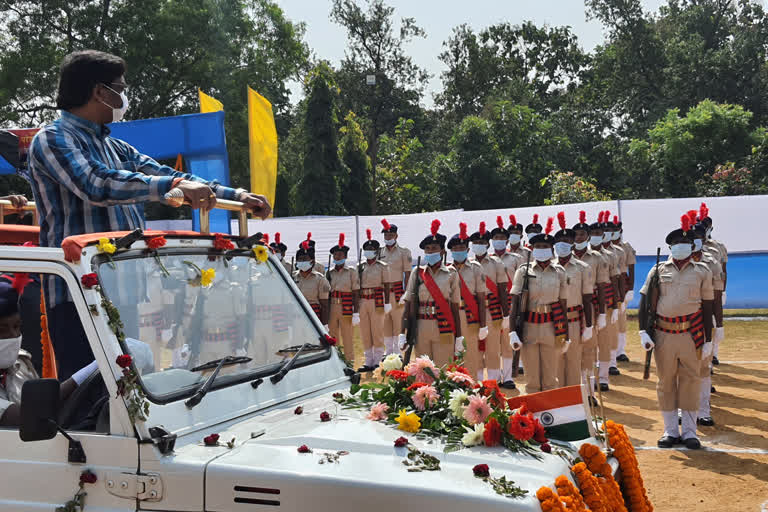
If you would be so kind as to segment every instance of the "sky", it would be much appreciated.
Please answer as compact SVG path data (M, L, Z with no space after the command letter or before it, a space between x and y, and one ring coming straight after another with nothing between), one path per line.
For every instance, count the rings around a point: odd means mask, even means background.
M475 0L471 1L443 0L385 0L387 4L395 8L395 18L412 17L427 33L426 39L417 39L407 47L409 53L417 64L427 70L431 76L423 103L428 107L433 106L432 95L441 89L440 73L445 69L438 57L443 50L442 43L450 37L455 26L466 23L476 31L493 24L504 22L516 24L529 20L538 25L562 26L567 25L571 27L585 50L590 50L603 41L602 27L599 22L586 20L583 0ZM276 0L290 20L306 24L305 40L317 58L325 59L337 66L343 57L346 46L346 30L329 20L331 0ZM645 10L656 12L666 0L642 0ZM298 84L291 84L292 100L297 101L301 92ZM357 0L362 5L364 0Z

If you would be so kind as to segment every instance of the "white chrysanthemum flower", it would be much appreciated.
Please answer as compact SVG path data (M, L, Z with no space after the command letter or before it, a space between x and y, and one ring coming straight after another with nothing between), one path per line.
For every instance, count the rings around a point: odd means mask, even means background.
M384 359L380 365L381 369L385 372L393 370L400 370L403 366L403 362L398 354L390 354Z
M449 408L454 416L458 418L462 418L463 416L464 409L468 402L469 395L465 391L460 389L455 389L457 390L452 391L450 395Z
M463 445L468 447L482 444L484 441L484 431L485 425L482 423L477 423L474 428L468 427L464 427L468 432L463 436L461 441Z

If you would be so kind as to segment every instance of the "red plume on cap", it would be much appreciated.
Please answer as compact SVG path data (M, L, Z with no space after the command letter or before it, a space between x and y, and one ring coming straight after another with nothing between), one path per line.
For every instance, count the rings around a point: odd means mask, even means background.
M463 222L462 221L459 225L460 229L459 237L462 241L468 238L467 231L467 224Z
M562 210L560 213L559 211L557 215L559 226L560 224L561 229L566 229L566 223L565 214Z
M11 281L11 285L13 289L17 292L20 297L23 293L24 289L31 281L28 273L20 272L15 274L13 279Z
M699 215L699 221L703 220L709 216L709 211L707 206L706 203L702 202L700 206Z
M689 225L692 226L696 224L697 218L697 214L696 210L690 210L686 213L689 219Z
M435 237L438 233L438 231L441 225L441 222L437 219L436 219L432 221L430 229L432 236Z
M484 236L486 231L486 224L483 220L483 222L480 222L479 228L479 232L481 236Z
M505 228L504 227L504 224L502 216L498 215L496 220L497 226L501 229Z
M552 232L554 224L554 219L553 217L549 217L547 221L546 227L545 230L545 234L549 235Z
M312 234L313 233L309 232L307 234L307 240L311 240Z
M585 224L586 222L586 212L583 210L579 212L579 221L581 224Z
M269 243L269 235L268 233L264 233L262 236L262 241L263 239L264 244L268 245Z
M345 235L344 233L340 233L339 236L338 246L341 247L343 247L345 242Z
M510 214L509 216L510 222L513 226L516 226L517 224L517 220L515 215L514 214Z
M366 229L366 234L367 240L371 240L372 238L372 233L371 229Z
M538 224L539 216L538 214L535 214L533 215L532 224Z
M607 210L605 212L604 210L603 222L606 223L610 222L610 212L611 211Z
M598 214L598 220L597 218L598 223L603 223L604 213L605 212L601 211Z
M391 226L387 220L382 218L381 223L383 227L386 231L390 230Z
M682 215L681 218L681 228L683 232L688 232L690 228L690 221L688 216L686 215Z
M306 240L301 243L301 245L302 249L306 251L309 250L309 242Z
M281 245L281 236L280 232L276 232L275 235L275 243L279 245L280 243Z

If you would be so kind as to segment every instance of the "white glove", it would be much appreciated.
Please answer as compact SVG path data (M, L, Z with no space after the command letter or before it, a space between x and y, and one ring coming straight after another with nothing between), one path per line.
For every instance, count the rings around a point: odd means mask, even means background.
M464 336L459 336L455 338L455 353L459 353L464 351Z
M398 304L400 305L404 305L406 300L405 297L405 295L403 295L399 301Z
M407 339L405 334L399 334L398 336L398 340L399 348L401 351L406 349L405 348L407 343Z
M392 307L391 303L385 303L384 306L384 313L387 314L392 311Z
M521 349L522 345L522 343L519 338L516 332L515 331L511 331L509 335L509 341L511 346L514 351L517 351Z
M570 339L566 339L565 341L564 339L563 345L561 349L561 354L565 354L568 350L569 349L571 344L571 340Z
M509 316L506 316L502 318L502 329L509 329L510 324L510 320Z
M323 327L325 329L326 333L329 333L329 326L328 324L324 324Z
M620 303L620 310L621 312L625 312L626 310L627 304L626 300Z
M702 359L705 359L711 356L713 352L713 343L711 342L705 342L702 347Z
M716 327L715 330L713 341L718 343L723 341L724 339L724 327Z
M644 350L649 351L655 347L655 343L647 333L644 329L639 332L641 344Z
M487 338L489 334L489 330L487 326L486 326L479 328L478 335L478 339L479 339L483 340Z
M360 316L359 312L355 312L352 316L352 325L355 326L359 325L360 323Z
M726 293L724 290L722 293L722 305L725 306L726 302Z
M614 308L612 312L611 323L616 323L618 320L619 310Z
M626 292L625 299L625 304L626 302L630 302L634 299L634 295L633 290L630 290Z
M593 328L594 327L590 326L589 327L585 327L585 328L582 334L582 341L586 341L591 339L593 336Z
M597 321L597 325L598 329L604 329L606 326L606 315L607 314L603 313L598 315Z
M95 360L85 367L77 371L71 378L75 382L77 386L80 386L85 379L98 369L98 365Z

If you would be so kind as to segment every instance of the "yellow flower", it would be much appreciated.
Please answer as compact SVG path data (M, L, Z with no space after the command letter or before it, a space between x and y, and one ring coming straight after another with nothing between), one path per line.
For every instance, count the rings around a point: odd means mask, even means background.
M100 238L98 242L97 249L98 247L99 252L103 252L109 254L113 254L116 250L116 246L110 242L109 238Z
M398 429L408 432L413 433L417 433L419 430L421 425L420 418L417 414L413 413L407 413L405 409L401 409L398 416L396 420L399 425Z
M201 286L206 287L210 286L213 282L215 278L215 270L211 268L207 269L201 270L201 275L200 280Z
M253 249L254 256L259 263L267 262L268 258L268 252L266 247L262 245L256 245Z

